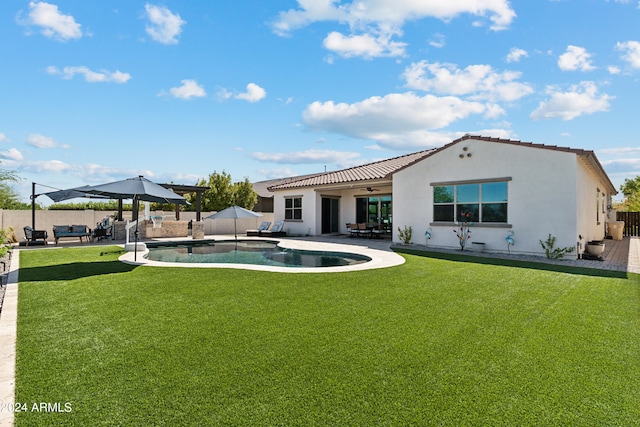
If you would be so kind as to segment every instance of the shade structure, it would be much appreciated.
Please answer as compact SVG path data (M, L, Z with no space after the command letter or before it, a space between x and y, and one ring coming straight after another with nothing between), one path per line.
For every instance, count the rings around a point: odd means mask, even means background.
M93 198L108 199L108 197L106 196L91 194L86 193L92 187L88 185L78 187L45 193L43 194L45 195L55 202L59 202L62 201L77 198Z
M142 176L137 177L89 187L89 188L82 191L88 194L98 195L112 199L130 199L134 201L144 201L161 203L182 204L188 204L187 200L183 197L157 184L150 181ZM135 230L134 261L137 260L138 237L139 235L138 222L136 219Z
M206 217L206 219L220 219L224 218L229 219L234 219L234 232L235 238L237 241L237 226L236 219L246 218L259 217L263 215L235 205Z
M177 204L188 204L186 199L170 190L150 181L142 176L89 187L88 189L82 190L84 193L102 196L114 199L128 199L151 202Z

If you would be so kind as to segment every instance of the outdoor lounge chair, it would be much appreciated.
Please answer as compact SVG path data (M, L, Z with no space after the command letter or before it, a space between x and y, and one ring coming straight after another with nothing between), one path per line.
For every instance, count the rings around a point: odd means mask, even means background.
M31 241L31 243L35 242L39 240L43 240L45 245L49 243L47 242L48 236L47 230L35 230L29 226L24 226L25 239L26 243L25 244L27 247Z
M246 230L247 237L248 236L257 236L261 235L261 233L269 229L270 224L272 223L269 221L265 221L263 222L262 222L258 228L259 229L251 230Z
M273 225L271 229L269 230L262 231L260 235L262 236L269 237L283 237L287 235L286 231L283 231L284 223L284 221L276 221Z

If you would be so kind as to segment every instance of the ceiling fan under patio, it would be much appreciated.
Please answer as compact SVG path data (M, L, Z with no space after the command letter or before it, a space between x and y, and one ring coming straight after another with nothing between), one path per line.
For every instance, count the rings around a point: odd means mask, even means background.
M381 191L378 189L370 187L366 187L366 191L370 193L376 191Z

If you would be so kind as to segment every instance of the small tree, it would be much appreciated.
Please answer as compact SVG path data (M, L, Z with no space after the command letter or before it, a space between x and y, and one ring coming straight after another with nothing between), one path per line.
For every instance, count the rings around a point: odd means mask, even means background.
M241 182L234 183L233 189L234 191L234 204L241 207L248 209L253 209L257 202L258 195L254 190L252 185L245 176L245 180Z
M626 178L620 189L625 197L623 204L623 209L627 211L634 212L640 211L640 176L635 177L637 178L631 179Z
M207 211L219 211L233 205L237 205L249 209L253 209L257 201L257 195L247 177L243 182L233 183L230 175L224 171L221 173L214 172L206 179L201 180L195 185L210 187L202 193L201 204L202 210ZM187 196L189 203L195 204L195 196L192 194Z

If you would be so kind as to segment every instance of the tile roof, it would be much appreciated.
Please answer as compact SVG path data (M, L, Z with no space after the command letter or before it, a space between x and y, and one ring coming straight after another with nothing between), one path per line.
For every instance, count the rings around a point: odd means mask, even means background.
M364 181L379 179L389 179L391 175L415 163L465 140L476 140L514 145L572 153L587 159L594 169L609 185L612 192L617 193L614 187L593 151L553 145L549 145L508 139L488 137L467 134L441 147L434 149L425 150L405 155L332 172L323 173L299 179L293 178L288 182L270 186L269 191L276 190L308 187Z
M431 154L436 149L430 149L392 158L337 171L323 173L309 177L296 180L269 187L269 190L276 190L307 187L324 185L337 184L388 178L396 171L420 160Z

